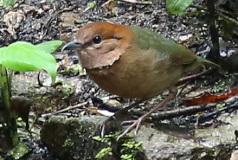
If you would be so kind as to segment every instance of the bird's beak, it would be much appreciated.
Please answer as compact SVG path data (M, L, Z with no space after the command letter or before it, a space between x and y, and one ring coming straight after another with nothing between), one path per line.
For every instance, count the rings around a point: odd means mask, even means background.
M80 43L76 41L73 41L68 43L62 47L61 51L68 50L75 50L82 49L83 48L83 44Z

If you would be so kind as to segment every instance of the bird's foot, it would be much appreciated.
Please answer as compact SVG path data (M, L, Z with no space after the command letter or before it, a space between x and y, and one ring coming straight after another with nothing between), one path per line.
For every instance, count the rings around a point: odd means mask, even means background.
M121 120L124 116L128 110L126 109L128 108L123 108L125 109L122 109L118 111L112 116L109 117L100 124L101 132L101 137L105 137L104 136L106 132L106 126L108 126L108 123L111 122L113 123L111 124L115 124L110 126L114 126L114 130L116 125L117 126L121 126ZM117 127L119 128L121 127Z
M118 140L122 137L126 135L128 133L135 128L134 134L136 135L137 134L142 122L143 122L144 118L143 116L139 118L136 120L124 121L123 120L122 125L126 125L131 124L131 125L127 127L127 128L123 133L118 136L117 140Z
M101 137L104 137L105 133L106 125L107 125L109 121L113 120L114 116L110 116L112 117L109 117L105 120L101 123L103 124L100 124L101 132Z
M104 121L102 123L100 126L101 126L101 137L104 137L105 133L106 126L108 123L109 122L113 120L117 120L116 119L118 120L124 117L125 117L125 116L127 113L129 109L133 108L133 107L138 105L139 104L145 100L143 100L142 99L130 105L129 106L118 111L112 116L108 118Z

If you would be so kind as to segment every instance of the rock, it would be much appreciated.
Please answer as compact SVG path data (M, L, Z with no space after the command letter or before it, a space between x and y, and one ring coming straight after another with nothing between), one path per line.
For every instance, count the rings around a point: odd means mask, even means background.
M40 134L42 141L48 148L50 152L61 159L73 160L88 159L94 159L94 157L100 149L100 143L96 141L92 140L96 126L97 125L101 117L93 118L88 117L72 118L68 118L60 116L53 116L45 123L42 129Z
M98 124L106 117L98 116L83 116L79 118L68 118L60 116L53 116L44 124L41 133L41 138L42 142L46 145L48 149L53 156L63 160L65 159L70 160L93 160L101 156L103 160L116 160L121 159L122 156L127 157L133 156L138 160L142 160L146 159L143 153L139 148L140 144L136 142L122 139L123 140L116 141L117 136L115 136L112 134L104 136L108 138L102 138L99 136L100 134L97 129Z
M236 144L234 132L238 125L234 120L238 117L237 115L232 117L234 123L228 125L220 126L216 128L195 129L195 135L190 138L186 138L179 136L174 136L148 126L142 126L137 135L131 138L125 137L116 142L116 138L112 136L107 139L102 139L98 141L93 140L96 135L99 140L99 133L95 132L97 124L104 118L97 116L83 116L79 118L52 117L45 123L41 132L41 139L48 148L50 152L61 159L75 160L94 159L98 153L104 149L108 151L108 155L101 159L106 160L116 160L124 155L137 157L136 160L172 160L170 159L178 160L201 160L218 159L225 159L229 158L231 150ZM131 149L127 144L127 154L124 153L127 142L132 145ZM141 149L138 148L139 144L141 144ZM135 146L138 146L137 151Z

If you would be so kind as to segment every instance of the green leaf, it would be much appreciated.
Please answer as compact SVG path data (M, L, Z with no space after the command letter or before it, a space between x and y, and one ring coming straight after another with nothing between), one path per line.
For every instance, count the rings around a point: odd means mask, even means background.
M96 136L92 137L92 139L97 141L102 142L103 140L104 139L100 136Z
M95 7L96 5L96 3L94 2L89 2L88 4L87 2L87 7L91 9Z
M25 144L23 143L19 143L18 145L14 147L10 152L9 150L9 153L11 156L12 157L15 159L19 159L23 158L26 154L30 152L30 151L29 147Z
M166 7L168 11L169 14L176 14L181 15L185 13L185 10L188 6L192 4L193 0L166 0Z
M98 154L94 157L98 159L102 159L103 157L112 155L112 148L111 147L107 147L102 149L97 153Z
M0 2L0 6L3 6L5 8L10 6L14 4L16 0L1 0Z
M0 64L1 64L6 67L16 71L35 71L43 69L47 71L51 76L53 82L55 81L57 68L56 61L55 59L50 53L57 49L63 42L61 41L52 41L46 42L36 45L31 44L31 43L20 41L13 43L7 47L0 48Z
M123 160L130 160L134 159L132 154L123 154L123 156L122 154L120 158Z
M47 54L50 53L51 53L58 49L60 45L61 46L63 43L63 41L57 40L51 40L53 41L48 41L35 45L38 49L47 53Z

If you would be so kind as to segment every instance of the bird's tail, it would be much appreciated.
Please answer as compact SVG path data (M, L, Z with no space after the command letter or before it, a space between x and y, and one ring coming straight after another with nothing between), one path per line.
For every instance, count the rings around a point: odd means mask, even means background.
M197 61L203 64L209 64L213 65L217 67L221 67L221 66L213 62L201 57L197 56Z
M185 70L185 72L188 72L193 71L197 69L202 67L204 68L206 64L210 64L217 67L221 67L219 65L204 58L197 56L197 60L196 58L195 62L191 63L188 65L186 65Z

